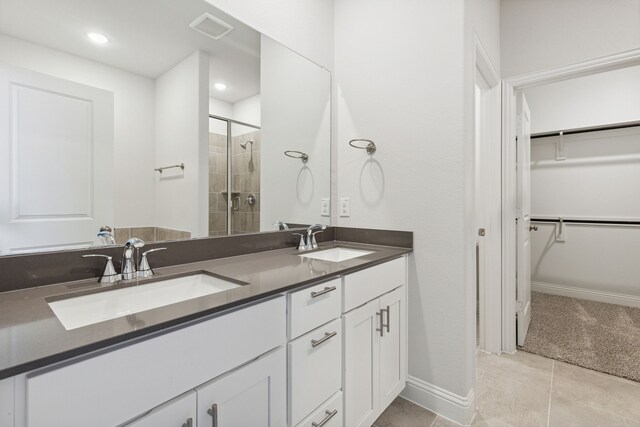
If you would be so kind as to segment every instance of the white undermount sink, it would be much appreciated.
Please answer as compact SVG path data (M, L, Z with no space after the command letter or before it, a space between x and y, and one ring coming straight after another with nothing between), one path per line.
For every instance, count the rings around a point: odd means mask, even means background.
M299 256L307 258L322 260L324 261L339 262L363 256L373 253L373 251L360 250L338 247L333 248L309 253L299 254Z
M212 294L241 286L237 284L205 274L195 274L186 276L154 282L146 284L96 293L50 302L48 304L66 329L69 330L120 317Z

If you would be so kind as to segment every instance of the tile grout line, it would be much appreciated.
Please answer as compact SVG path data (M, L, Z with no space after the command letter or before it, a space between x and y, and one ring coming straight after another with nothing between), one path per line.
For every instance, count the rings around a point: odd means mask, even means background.
M547 427L550 427L550 421L551 405L552 393L553 381L555 364L555 360L552 360L551 380L550 379L549 397L548 410Z

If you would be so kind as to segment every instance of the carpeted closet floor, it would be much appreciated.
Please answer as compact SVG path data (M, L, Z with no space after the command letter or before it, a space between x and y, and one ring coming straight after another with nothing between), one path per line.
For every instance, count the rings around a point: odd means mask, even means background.
M521 350L598 371L640 382L640 308L636 308L553 295L533 292L532 297L532 318L525 343Z

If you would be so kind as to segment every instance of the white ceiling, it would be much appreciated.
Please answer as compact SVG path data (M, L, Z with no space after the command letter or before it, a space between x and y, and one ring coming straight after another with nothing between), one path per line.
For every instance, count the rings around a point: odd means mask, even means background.
M210 83L222 82L228 85L227 91L221 92L211 88L211 96L232 103L260 93L260 34L254 30L202 0L0 0L0 32L15 37L151 78L160 76L198 49L208 52L211 56L210 71ZM233 26L234 30L219 40L214 40L190 28L188 24L206 11ZM86 32L97 32L105 35L111 40L107 45L97 46L86 37Z

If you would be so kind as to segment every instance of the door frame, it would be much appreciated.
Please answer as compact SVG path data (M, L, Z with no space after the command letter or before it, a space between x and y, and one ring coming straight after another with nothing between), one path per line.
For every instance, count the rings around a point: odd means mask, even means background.
M612 55L543 71L528 73L504 79L502 83L502 302L502 351L512 353L516 351L516 246L517 237L515 221L516 217L516 152L514 143L516 135L516 93L524 88L557 82L598 73L640 65L640 48ZM490 304L497 309L498 301L494 301Z
M482 351L501 353L501 338L500 329L502 320L501 311L496 301L501 300L501 232L499 208L501 202L499 162L501 149L500 126L501 85L499 75L483 45L476 34L475 38L474 111L477 103L475 97L475 87L481 87L480 112L481 128L480 141L476 141L475 147L481 146L481 150L475 151L475 157L486 167L481 167L482 182L486 184L483 204L485 208L483 229L487 232L483 238L484 257L486 261L482 270L483 277L479 279L478 301L479 335L477 345ZM478 113L474 112L474 122ZM478 123L473 128L477 129Z

